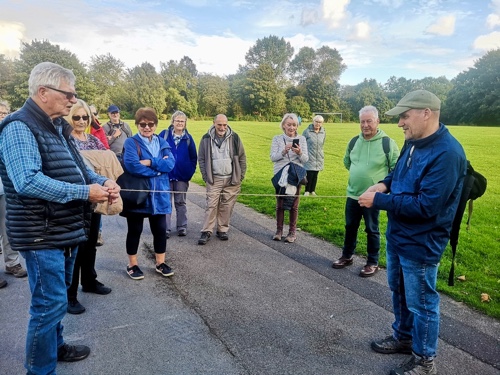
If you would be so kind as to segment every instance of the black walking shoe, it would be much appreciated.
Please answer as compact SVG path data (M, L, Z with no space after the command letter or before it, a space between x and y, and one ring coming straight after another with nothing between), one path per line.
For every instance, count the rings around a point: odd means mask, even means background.
M398 368L391 370L390 375L437 375L437 370L433 359L427 360L414 354L412 356L400 364Z
M76 298L72 298L68 300L68 304L67 311L69 314L73 314L75 315L80 314L86 311L86 309Z
M200 239L198 240L198 244L201 245L205 245L209 240L211 236L211 233L207 231L206 232L202 232L201 235Z
M82 345L74 345L64 344L58 348L58 361L65 362L73 362L82 360L88 357L90 353L90 348L86 346Z
M105 285L99 282L100 281L95 280L95 284L94 286L89 288L85 287L82 287L83 292L92 293L101 295L105 295L109 294L112 290L111 288L104 286Z
M379 353L388 354L402 353L407 354L412 354L412 340L397 340L391 335L383 339L376 341L371 342L371 348L375 351Z
M221 240L223 241L227 241L229 239L228 234L227 232L216 232L216 236Z

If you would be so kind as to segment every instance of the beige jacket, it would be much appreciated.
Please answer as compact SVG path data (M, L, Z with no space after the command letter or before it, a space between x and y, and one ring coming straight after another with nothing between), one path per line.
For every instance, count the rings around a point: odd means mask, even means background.
M80 152L86 162L93 168L95 172L110 179L115 180L123 173L123 169L114 152L110 150L81 150ZM110 206L108 202L98 203L94 210L95 213L107 215L114 215L120 213L123 208L123 203L121 197L119 197L118 201Z

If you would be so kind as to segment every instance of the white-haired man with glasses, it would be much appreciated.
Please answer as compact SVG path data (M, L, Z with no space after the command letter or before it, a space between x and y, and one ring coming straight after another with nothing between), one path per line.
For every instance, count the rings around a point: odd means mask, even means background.
M77 97L75 90L75 76L71 71L53 63L43 62L34 67L29 78L29 98L19 110L5 118L0 125L0 173L4 186L7 199L7 231L12 248L20 252L26 262L31 295L30 317L26 339L26 358L25 365L28 374L55 374L57 361L75 362L86 358L91 350L85 345L71 345L64 342L62 320L67 312L67 286L71 283L73 267L79 244L87 240L85 227L89 224L91 203L108 201L113 204L118 198L120 189L116 182L96 174L86 166L75 144L70 138L72 127L61 117L68 115Z

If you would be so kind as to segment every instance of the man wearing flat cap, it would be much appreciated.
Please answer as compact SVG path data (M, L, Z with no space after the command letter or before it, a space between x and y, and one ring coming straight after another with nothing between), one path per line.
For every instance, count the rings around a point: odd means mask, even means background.
M454 216L459 200L466 171L466 160L463 148L443 124L439 122L440 102L436 95L425 90L416 90L403 97L386 115L399 116L398 126L404 130L405 143L395 168L385 179L369 188L359 198L359 204L364 207L372 207L387 211L388 221L386 236L387 276L392 295L394 316L393 335L371 343L372 350L385 354L404 353L413 354L390 374L418 375L423 374L438 374L434 361L436 354L439 329L439 295L436 289L438 265L448 242Z
M125 141L128 137L132 137L132 132L130 127L126 122L121 121L120 116L120 111L119 107L113 104L108 107L108 114L110 121L106 123L103 127L107 137L109 146L112 151L116 154L119 160L121 160L123 150L123 146Z

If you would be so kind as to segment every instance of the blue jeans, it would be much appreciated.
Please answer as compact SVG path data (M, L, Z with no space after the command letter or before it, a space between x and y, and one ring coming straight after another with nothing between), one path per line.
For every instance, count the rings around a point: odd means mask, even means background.
M26 262L30 289L32 296L30 310L30 317L26 341L26 360L25 365L28 375L35 374L55 374L58 348L64 344L62 333L63 329L62 320L67 312L67 287L71 284L74 263L77 252L77 247L70 252L65 253L63 249L55 249L20 251Z
M412 350L418 355L428 359L434 358L436 354L439 330L439 303L440 299L436 287L438 264L427 264L407 259L398 255L391 244L387 241L387 273L388 283L391 290L395 320L392 326L394 331L394 337L399 340L413 339Z
M358 230L361 222L361 218L363 218L365 223L365 231L367 235L367 251L368 255L367 262L368 265L378 265L380 243L379 220L379 210L372 208L361 207L356 199L348 198L347 197L345 209L345 219L346 223L345 228L345 236L342 256L346 258L351 258L355 252L357 241Z

